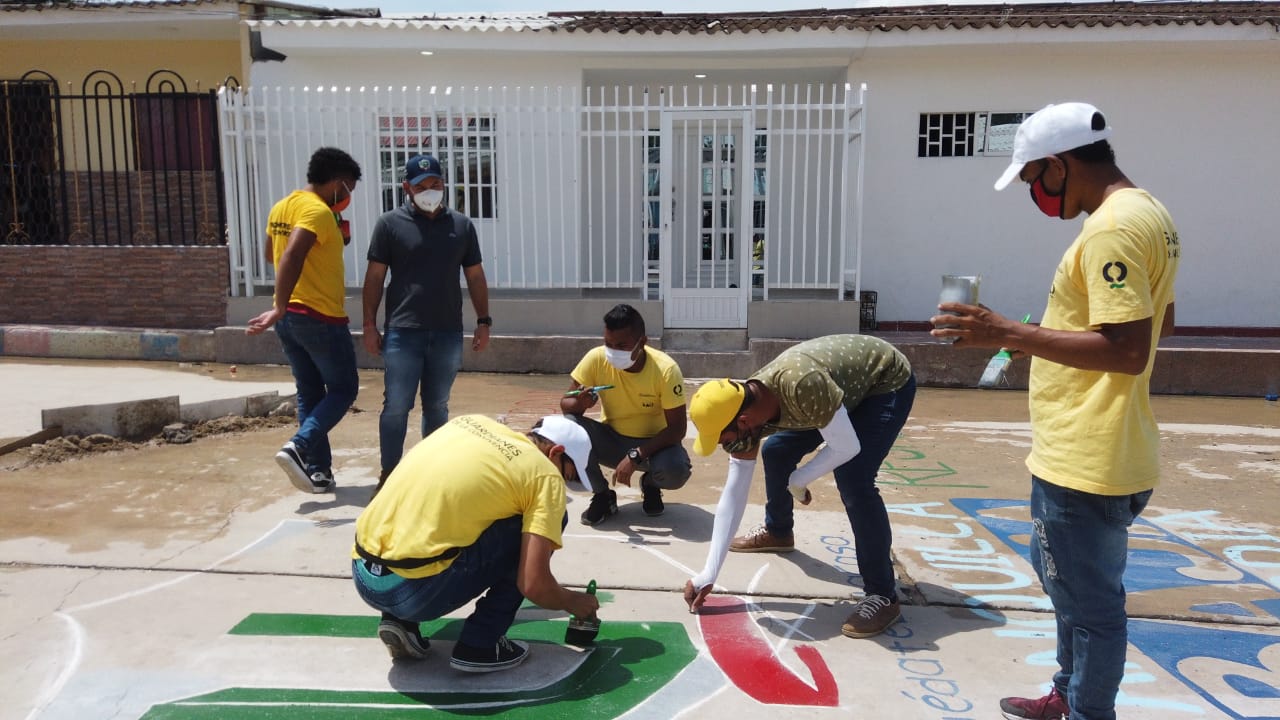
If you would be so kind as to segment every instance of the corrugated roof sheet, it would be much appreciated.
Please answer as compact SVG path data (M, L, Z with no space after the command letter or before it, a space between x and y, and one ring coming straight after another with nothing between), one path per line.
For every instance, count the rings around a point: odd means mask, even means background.
M1280 29L1280 2L1226 0L1217 2L1114 2L905 6L724 13L673 13L634 11L456 14L386 17L376 20L335 21L343 25L466 31L522 31L636 34L736 34L838 29L884 31L922 29L953 29L1199 25L1272 25ZM320 26L334 21L280 21L284 24Z
M571 32L706 34L848 29L855 30L970 29L986 28L1131 26L1170 25L1277 25L1280 21L1280 2L1128 2L959 5L928 5L842 9L825 9L743 13L685 14L606 12L549 13L550 17L563 19L553 30Z

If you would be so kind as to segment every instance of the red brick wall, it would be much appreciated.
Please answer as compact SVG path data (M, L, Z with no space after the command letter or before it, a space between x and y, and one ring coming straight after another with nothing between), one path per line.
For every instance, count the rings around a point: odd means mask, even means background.
M228 252L226 246L0 246L0 324L56 324L183 329L204 329L225 325L229 268Z

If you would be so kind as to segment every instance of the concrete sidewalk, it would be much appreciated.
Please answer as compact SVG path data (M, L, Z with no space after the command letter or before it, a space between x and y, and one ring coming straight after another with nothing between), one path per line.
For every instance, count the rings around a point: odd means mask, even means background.
M997 718L1000 696L1042 693L1053 669L1053 621L1028 559L1025 397L1021 394L925 389L879 480L893 523L904 618L880 638L850 640L838 628L861 591L850 531L829 476L815 484L816 504L797 513L797 551L786 556L730 554L712 608L696 616L687 613L677 590L701 563L726 465L723 454L695 461L695 476L685 490L667 493L668 513L651 519L638 512L638 492L624 489L621 513L595 529L577 524L587 497L571 496L564 550L556 554L552 569L565 584L600 583L604 626L595 650L583 653L563 647L564 615L526 607L511 635L533 642L533 660L510 672L472 678L446 667L460 616L428 625L433 657L418 663L390 661L375 634L376 616L355 594L348 575L352 526L376 478L379 375L362 372L362 398L333 435L339 487L335 496L298 495L271 460L288 428L216 437L10 472L0 479L0 686L5 688L0 718L413 718L479 714L521 718L667 718L709 712L743 718ZM1166 444L1164 484L1130 536L1130 655L1118 711L1129 720L1280 717L1280 556L1275 489L1280 480L1280 428L1261 399L1156 398ZM454 389L452 413L484 412L522 428L554 408L564 377L463 374ZM762 520L763 485L758 473L743 528ZM287 369L240 369L257 383Z

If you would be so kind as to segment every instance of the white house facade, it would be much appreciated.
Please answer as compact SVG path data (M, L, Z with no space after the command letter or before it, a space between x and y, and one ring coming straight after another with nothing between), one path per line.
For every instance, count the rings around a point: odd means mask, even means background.
M223 165L227 172L234 293L250 295L271 281L257 249L267 204L301 183L310 150L327 143L349 150L366 170L350 215L356 238L348 255L348 284L361 283L365 235L379 213L401 200L397 167L410 153L429 149L449 167L450 202L476 219L494 295L518 304L546 301L570 317L577 302L593 308L622 298L655 305L665 327L745 329L752 336L801 337L859 327L860 298L872 290L881 327L912 329L932 314L942 274L981 274L981 301L1010 315L1040 314L1056 262L1080 226L1040 216L1022 190L993 191L992 184L1006 164L1018 121L1051 101L1084 100L1099 106L1114 129L1112 142L1124 172L1167 204L1180 228L1183 261L1176 295L1180 327L1265 329L1279 327L1280 287L1274 280L1276 233L1270 211L1278 190L1273 166L1280 153L1280 3L1175 3L911 7L729 15L614 13L250 22L250 29L285 60L255 63L245 88L222 96Z

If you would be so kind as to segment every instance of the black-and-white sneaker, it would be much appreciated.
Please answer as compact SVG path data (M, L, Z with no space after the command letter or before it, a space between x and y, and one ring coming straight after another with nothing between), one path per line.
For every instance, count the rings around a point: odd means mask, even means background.
M331 473L323 471L317 471L311 474L312 493L317 494L336 492L336 482Z
M310 493L315 493L314 485L305 463L304 459L292 440L285 443L275 456L276 462L286 473L291 483L300 491Z
M429 641L421 636L417 623L410 623L389 617L384 617L378 626L378 635L393 659L422 659L426 657L429 650Z
M465 645L460 642L456 644L449 664L456 670L473 673L484 673L500 671L515 667L525 660L529 653L529 648L526 643L510 640L504 636L499 638L494 647L481 648Z

